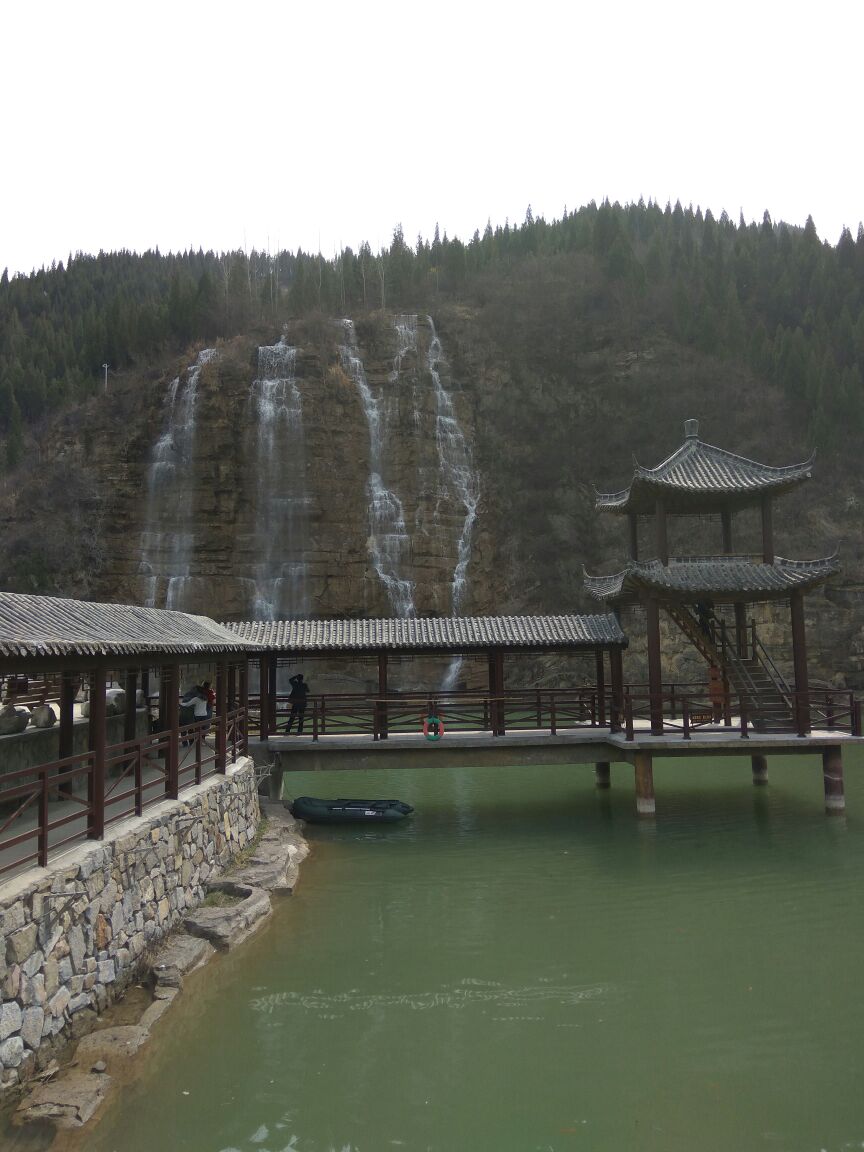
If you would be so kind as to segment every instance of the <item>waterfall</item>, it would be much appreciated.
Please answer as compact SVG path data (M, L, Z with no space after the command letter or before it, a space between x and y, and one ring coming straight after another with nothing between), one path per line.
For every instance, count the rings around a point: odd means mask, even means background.
M309 610L306 581L307 570L304 555L307 538L308 502L305 475L305 453L302 400L296 381L296 349L281 341L275 345L258 347L258 378L253 381L249 395L251 445L249 455L256 467L256 495L252 544L255 558L252 613L254 619L271 620L307 615Z
M410 550L410 539L406 529L403 506L398 496L386 486L382 477L384 470L384 445L387 417L382 397L374 395L367 380L363 363L359 356L353 322L346 318L342 323L345 341L339 348L344 369L358 390L369 430L369 477L367 483L369 502L369 525L368 550L374 568L387 592L394 615L398 617L409 617L415 614L414 597L414 582L402 575ZM404 351L396 357L400 364Z
M217 356L216 349L203 349L194 363L170 383L166 400L166 414L162 433L154 446L148 468L145 528L142 534L139 574L143 577L144 606L184 609L195 544L195 520L191 494L192 485L182 482L192 472L197 434L196 413L199 381L202 368Z
M454 616L461 613L467 587L467 572L471 557L472 536L479 502L479 479L473 468L469 446L458 420L451 395L442 383L441 373L447 370L447 362L431 316L427 316L429 335L427 366L433 384L436 417L435 428L439 470L439 497L436 503L436 518L443 501L454 502L459 506L462 523L456 543L456 561L451 582L451 611ZM455 657L451 662L442 681L442 691L451 691L455 688L462 665L462 657Z
M467 570L470 562L473 527L476 521L479 498L479 480L473 469L469 447L456 415L451 395L444 387L441 380L441 371L446 370L447 364L432 318L427 316L430 338L427 361L436 399L436 440L442 487L446 498L454 498L464 509L464 517L457 543L457 562L454 569L451 585L452 615L460 615L467 586Z

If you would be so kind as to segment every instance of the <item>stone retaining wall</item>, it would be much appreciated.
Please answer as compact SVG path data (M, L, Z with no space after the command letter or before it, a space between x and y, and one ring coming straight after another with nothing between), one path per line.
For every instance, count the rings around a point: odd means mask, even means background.
M34 868L0 886L0 1092L26 1080L71 1039L89 1031L95 1018L140 971L148 949L180 923L185 912L203 902L205 882L220 871L254 836L261 818L253 763L242 758L226 772L184 792L178 801L165 801L148 810L147 815L117 824L104 841L90 841L75 848L47 869Z

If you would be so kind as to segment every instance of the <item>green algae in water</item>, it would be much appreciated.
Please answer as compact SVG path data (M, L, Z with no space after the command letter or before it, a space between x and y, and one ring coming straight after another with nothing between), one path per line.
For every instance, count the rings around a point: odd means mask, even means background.
M752 788L749 759L657 762L658 816L648 823L635 817L632 768L614 765L612 792L595 791L591 767L474 769L363 774L364 794L398 795L417 809L412 819L388 828L309 828L313 851L294 896L277 903L276 914L258 936L194 976L158 1030L132 1084L115 1099L85 1144L93 1152L165 1149L201 1152L381 1152L492 1152L767 1150L839 1152L864 1145L864 1118L859 1071L864 1063L864 926L860 915L864 869L864 756L847 753L848 817L824 816L819 757L770 760L770 788ZM336 796L359 786L356 773L288 777L294 791Z

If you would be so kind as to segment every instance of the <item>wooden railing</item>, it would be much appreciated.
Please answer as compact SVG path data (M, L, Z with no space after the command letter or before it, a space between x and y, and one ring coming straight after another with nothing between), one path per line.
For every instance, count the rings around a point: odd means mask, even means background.
M212 721L213 737L207 738L212 723L206 719L179 727L179 742L170 731L161 731L105 748L103 765L98 765L95 752L89 751L51 762L0 775L0 875L32 863L47 867L49 855L74 842L102 838L106 827L126 818L141 815L147 807L221 772L248 749L245 709L236 706L225 713L224 723L217 715ZM220 763L220 745L225 753Z

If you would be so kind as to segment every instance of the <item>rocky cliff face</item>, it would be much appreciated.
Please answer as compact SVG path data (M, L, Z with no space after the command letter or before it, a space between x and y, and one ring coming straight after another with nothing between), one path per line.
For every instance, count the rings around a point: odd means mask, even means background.
M699 416L703 439L770 463L786 464L809 455L808 437L775 389L661 338L622 352L620 336L592 323L589 304L551 295L539 312L526 282L506 312L449 305L433 317L377 313L292 321L286 329L191 351L180 363L129 379L47 430L40 461L19 489L0 492L0 513L7 543L4 587L173 606L226 619L291 615L368 616L598 611L582 589L582 569L613 572L627 557L626 523L594 512L594 486L611 491L629 483L634 452L642 464L656 464L681 443L684 417ZM864 494L860 476L830 457L817 463L813 482L778 503L774 527L778 553L806 559L840 547L845 576L826 592L808 598L808 632L815 678L864 686L864 634L859 585L864 541L858 520ZM720 525L711 521L672 523L670 548L682 553L719 551ZM735 550L758 549L758 517L743 514L735 520ZM669 677L688 678L687 659L670 645ZM637 618L629 675L643 677Z

